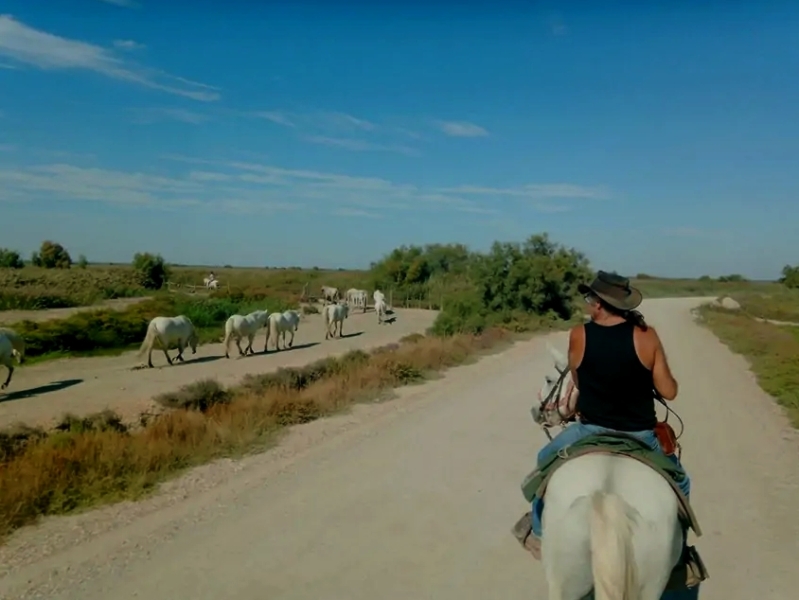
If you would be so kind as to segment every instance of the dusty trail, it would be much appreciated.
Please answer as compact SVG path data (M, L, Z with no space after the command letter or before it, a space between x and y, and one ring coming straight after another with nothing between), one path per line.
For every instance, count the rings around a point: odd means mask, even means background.
M241 461L207 466L168 486L159 498L64 519L50 519L40 527L19 532L0 553L0 597L96 600L138 598L358 600L546 598L542 568L520 549L508 530L526 506L518 487L544 437L532 424L528 411L533 394L551 363L541 338L452 371L442 380L401 390L402 401L358 407L352 414L296 428L277 450ZM693 502L705 533L697 542L712 574L701 593L703 600L785 600L796 596L799 578L795 563L799 540L797 437L745 368L745 363L692 321L689 309L697 300L648 300L642 309L660 331L682 390L675 404L688 427L684 437L684 461L693 478ZM565 334L552 337L563 348Z
M224 358L224 346L220 343L199 345L196 356L190 350L184 353L185 363L168 366L161 350L154 350L152 357L155 370L130 370L134 366L146 363L146 357L138 359L135 352L129 352L117 357L70 358L23 367L15 371L10 388L0 393L0 427L19 421L29 424L47 425L66 412L83 415L111 408L127 419L135 419L144 411L154 409L151 398L159 393L171 391L198 379L212 377L227 385L238 383L245 374L272 371L279 367L302 366L327 356L342 354L352 349L374 347L394 342L411 333L422 333L433 323L437 312L413 309L397 309L395 323L378 325L375 312L353 312L344 323L343 338L326 340L321 315L304 316L296 333L294 347L287 351L274 352L274 347L270 339L270 352L238 359L238 350L231 341L231 359ZM259 354L263 349L265 334L262 330L256 337L253 347Z

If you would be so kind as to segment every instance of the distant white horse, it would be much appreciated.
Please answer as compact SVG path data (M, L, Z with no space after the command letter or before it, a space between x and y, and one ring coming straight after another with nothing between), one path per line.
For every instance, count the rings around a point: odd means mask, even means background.
M382 324L386 316L387 308L385 300L381 296L375 303L375 311L378 317L378 324Z
M338 337L342 338L343 321L348 317L349 307L346 303L342 304L332 304L328 305L323 308L323 316L326 332L325 340L331 337L336 337L336 330L338 326Z
M196 349L198 342L198 338L196 330L189 318L183 315L173 317L158 316L152 319L148 325L146 336L140 348L138 355L140 358L146 351L148 356L148 367L153 368L151 357L155 342L159 343L169 364L173 365L173 361L167 351L172 344L176 344L178 348L177 360L183 362L183 350L189 345L192 350L192 354L196 354Z
M552 474L547 485L542 520L542 561L547 579L549 600L581 600L593 590L595 600L659 600L683 549L683 532L678 513L678 499L670 484L658 472L634 458L614 454L590 453L567 460ZM550 348L560 377L547 377L540 393L542 400L566 388L565 400L556 399L557 406L569 405L573 389L562 385L568 373L568 360L554 348ZM539 406L531 411L536 423L555 422Z
M293 346L295 333L298 329L300 318L299 312L293 310L288 310L281 313L273 313L269 315L269 320L264 349L267 353L268 343L270 338L274 338L276 351L280 350L279 342L282 338L284 350ZM290 342L286 343L286 333L290 333Z
M345 297L347 302L357 308L361 308L362 312L366 312L368 293L364 290L352 288L346 291Z
M327 286L321 286L321 292L323 299L324 304L326 305L330 302L337 302L340 298L340 293L338 288Z
M235 339L240 355L244 355L248 353L254 354L252 346L254 338L258 331L267 324L268 315L268 311L262 310L257 310L245 316L239 315L233 315L226 320L225 329L225 336L224 341L226 358L229 358L229 346L231 339ZM248 344L243 352L239 343L243 337L248 338Z
M13 329L5 328L0 328L0 363L8 369L8 376L4 383L0 385L0 389L6 389L10 383L14 369L13 359L16 358L17 363L21 365L24 361L25 344L23 339Z
M378 289L376 289L373 294L373 299L376 304L380 298L381 299L385 300L385 295Z
M213 278L207 277L203 279L204 285L206 288L211 289L218 289L219 281Z

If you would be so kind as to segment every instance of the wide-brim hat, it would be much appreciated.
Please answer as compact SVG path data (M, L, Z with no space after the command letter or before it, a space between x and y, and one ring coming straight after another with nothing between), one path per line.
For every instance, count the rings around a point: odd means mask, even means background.
M590 285L578 284L578 291L582 294L593 294L611 306L619 310L626 311L633 310L641 304L643 299L642 293L636 288L631 286L628 278L599 270L596 277Z

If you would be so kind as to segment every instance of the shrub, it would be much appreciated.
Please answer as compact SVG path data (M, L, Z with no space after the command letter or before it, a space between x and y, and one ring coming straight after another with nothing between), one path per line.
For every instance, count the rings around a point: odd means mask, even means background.
M0 248L0 268L16 269L20 269L24 267L24 264L19 253L13 250L4 248Z
M213 379L204 379L183 386L177 391L157 395L154 399L157 403L167 408L178 409L206 411L213 406L230 403L233 394L224 388L220 383Z
M86 269L88 266L88 261L85 255L81 254L78 259L76 266L81 269Z
M135 253L132 264L141 284L146 289L157 290L162 288L168 279L168 269L163 258L159 255L155 255L148 253Z
M67 269L72 265L72 260L69 254L61 244L47 240L43 242L38 254L38 258L39 266L50 269L54 268Z
M779 282L789 289L799 289L799 266L784 265Z

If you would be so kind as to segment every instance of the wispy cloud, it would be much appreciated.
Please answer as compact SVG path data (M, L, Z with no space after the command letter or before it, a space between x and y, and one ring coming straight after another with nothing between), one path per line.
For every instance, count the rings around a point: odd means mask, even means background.
M565 23L562 18L558 14L553 14L548 18L547 22L550 32L554 36L560 36L564 35L568 33L568 29Z
M295 123L291 119L286 113L279 111L256 111L251 114L256 117L271 121L271 122L288 127L296 127Z
M0 144L0 152L12 152L16 150L16 146L12 144Z
M121 7L130 8L137 8L141 5L134 0L100 0L100 1L117 6Z
M714 239L723 238L731 234L729 231L712 229L699 228L691 226L681 226L683 227L666 228L662 230L663 235L670 237L702 239Z
M95 202L134 207L158 208L172 210L188 206L214 211L241 213L252 213L299 210L315 213L364 218L376 218L400 211L474 214L479 216L500 214L496 208L468 199L409 184L396 183L385 179L353 176L309 170L289 169L266 164L237 161L218 161L175 156L171 158L189 165L203 165L172 176L84 167L63 163L37 165L13 169L0 169L0 200L5 197L33 201L52 201Z
M466 122L444 121L438 121L437 124L438 128L447 135L454 137L484 137L489 135L488 131L482 127L472 123Z
M473 186L461 186L453 188L445 188L439 191L446 193L452 193L464 195L505 196L534 199L573 198L600 199L606 199L610 197L609 191L600 186L591 187L561 183L553 184L530 184L516 187L500 188Z
M111 78L186 97L201 101L214 101L220 98L217 88L175 76L122 59L109 50L99 46L85 42L57 36L28 26L8 15L0 15L0 54L7 58L45 70L65 69L85 70L95 72Z
M200 124L209 120L209 116L197 112L178 108L145 108L143 109L133 109L135 116L135 122L143 124L149 124L159 122L166 120L173 120L191 124Z
M114 47L119 49L131 51L144 49L146 46L133 40L115 40L113 43Z
M18 70L18 66L4 63L0 63L0 69L9 70Z
M363 140L343 138L337 138L325 136L305 136L301 139L312 143L343 148L348 150L369 152L373 151L384 152L395 152L411 156L419 156L419 150L403 145L383 144L375 143Z

